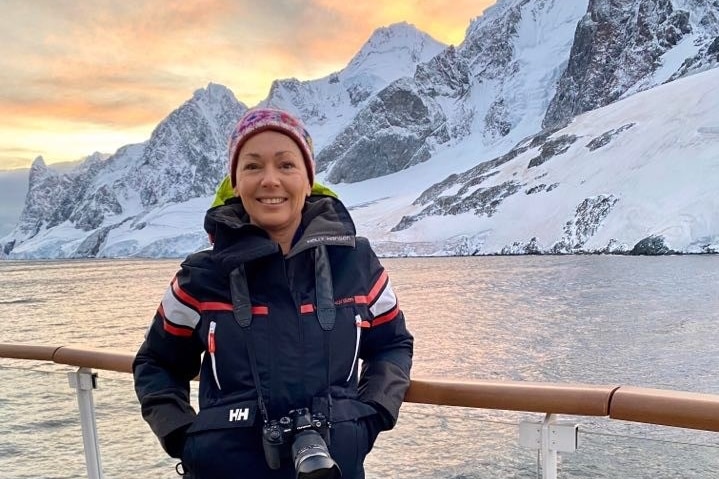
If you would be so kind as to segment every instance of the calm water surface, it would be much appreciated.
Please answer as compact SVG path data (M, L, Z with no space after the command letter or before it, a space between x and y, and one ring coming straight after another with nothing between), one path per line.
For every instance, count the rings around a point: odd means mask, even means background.
M384 259L415 340L414 377L623 384L719 394L719 333L719 256L688 256L655 258L579 256L575 257L512 257ZM81 260L41 262L0 262L0 342L84 346L135 352L166 287L178 266L179 260ZM516 422L524 419L541 420L541 415L405 404L397 429L382 435L367 462L368 478L536 478L536 453L518 447ZM52 365L0 359L0 478L72 478L85 476L77 407L65 374L72 369ZM585 417L562 417L580 423L579 451L560 457L560 477L719 478L719 435ZM100 388L95 392L102 456L106 478L173 478L173 461L166 459L146 425L142 422L128 375L100 372Z

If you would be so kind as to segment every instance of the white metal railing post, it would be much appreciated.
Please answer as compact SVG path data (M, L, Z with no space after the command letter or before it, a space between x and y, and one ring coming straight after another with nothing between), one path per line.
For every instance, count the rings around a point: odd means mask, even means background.
M548 413L543 421L541 431L541 446L542 468L542 479L557 479L557 450L552 448L549 426L554 417L553 415Z
M519 426L520 446L540 451L542 468L542 479L557 479L558 462L557 457L557 452L574 452L577 447L577 436L578 426L573 423L559 423L555 421L556 415L547 413L543 422L521 422Z
M93 373L91 369L82 367L75 372L68 372L69 385L76 390L80 415L86 463L89 479L102 479L103 477L99 446L93 397L92 392L97 386L97 374Z

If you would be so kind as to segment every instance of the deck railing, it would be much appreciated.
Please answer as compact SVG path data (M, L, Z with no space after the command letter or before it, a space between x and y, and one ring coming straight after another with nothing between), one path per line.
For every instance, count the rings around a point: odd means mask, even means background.
M517 381L457 381L413 378L405 400L412 403L542 413L546 414L544 422L520 424L520 442L527 447L535 444L542 457L543 478L556 478L556 452L572 451L572 435L576 445L576 426L555 423L556 415L585 416L599 416L613 419L699 430L719 432L719 395L636 387L623 385L603 385L544 383ZM133 355L123 352L76 347L0 343L0 358L43 361L80 368L77 373L70 373L70 381L78 395L88 473L89 478L102 477L102 473L94 421L94 406L92 402L92 389L96 386L92 369L130 373Z

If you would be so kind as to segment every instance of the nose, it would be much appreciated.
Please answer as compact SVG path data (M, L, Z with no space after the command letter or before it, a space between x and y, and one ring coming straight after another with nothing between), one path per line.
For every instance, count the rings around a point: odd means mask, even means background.
M277 185L279 182L279 172L276 167L271 165L264 168L261 183L264 186L268 186Z

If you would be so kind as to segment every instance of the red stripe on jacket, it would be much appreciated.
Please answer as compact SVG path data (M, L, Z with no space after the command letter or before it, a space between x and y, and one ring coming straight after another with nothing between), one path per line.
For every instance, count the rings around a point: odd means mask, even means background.
M189 337L193 335L193 330L188 328L184 327L177 326L171 323L166 317L161 303L158 309L158 313L163 321L163 329L167 332L175 336L185 337Z
M384 288L388 281L388 275L385 269L383 271L378 279L368 294L366 298L367 300L367 304L370 304L376 300L381 290Z
M354 303L359 304L370 304L376 300L380 292L384 288L388 281L388 275L386 271L383 271L379 278L377 280L368 294L364 296L362 295L358 295L353 297Z
M202 302L198 300L182 289L175 277L172 282L172 289L174 293L181 301L199 312L208 311L233 311L233 305L230 303L211 301ZM269 310L267 306L252 306L252 314L261 315L269 315Z
M251 309L251 313L254 315L265 315L265 316L269 314L269 308L266 306L252 306Z
M396 306L388 312L374 318L372 322L372 327L375 327L393 320L398 316L400 310L398 305L394 305Z

